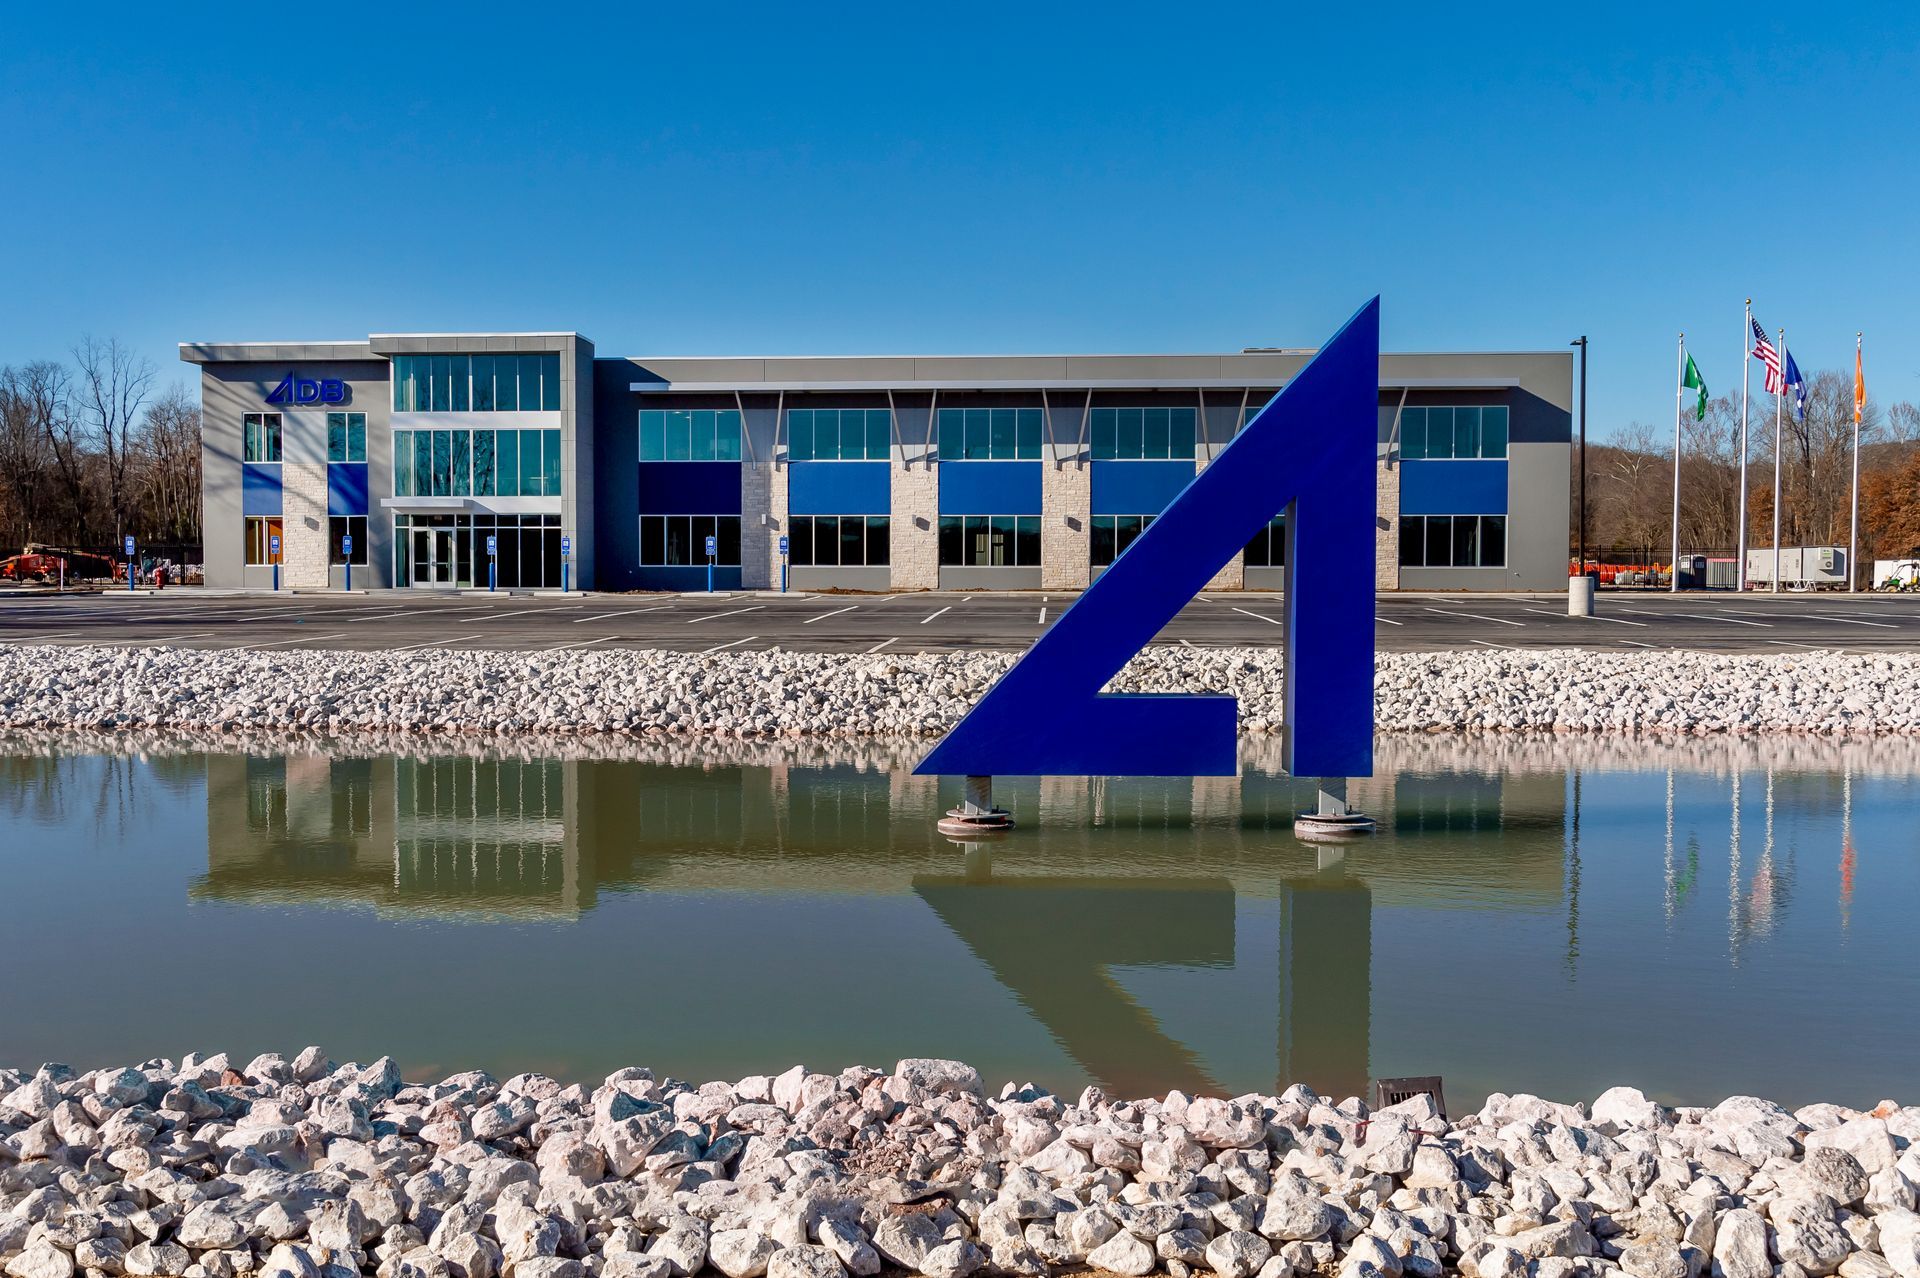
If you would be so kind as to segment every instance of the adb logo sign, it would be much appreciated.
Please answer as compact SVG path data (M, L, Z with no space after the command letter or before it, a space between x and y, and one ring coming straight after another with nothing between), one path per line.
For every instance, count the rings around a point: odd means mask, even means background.
M341 404L349 402L350 390L343 379L316 379L302 378L289 374L266 396L265 403L274 405Z
M1110 694L1101 691L1277 512L1287 510L1283 759L1292 776L1339 778L1371 775L1373 735L1375 482L1379 356L1378 297L1352 318L996 683L918 766L920 775L1234 775L1237 771L1237 704L1230 695Z

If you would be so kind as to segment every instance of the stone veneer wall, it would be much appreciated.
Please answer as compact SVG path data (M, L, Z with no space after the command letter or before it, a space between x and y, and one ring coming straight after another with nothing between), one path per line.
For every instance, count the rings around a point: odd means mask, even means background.
M1239 550L1209 581L1204 589L1215 590L1240 590L1245 588L1244 550ZM1196 455L1195 468L1197 474L1210 464L1203 446Z
M325 590L329 585L328 560L329 556L328 491L327 463L284 461L281 466L283 511L282 520L282 587L289 589Z
M1041 520L1042 589L1083 590L1091 583L1090 546L1091 466L1071 459L1062 463L1043 461L1043 486Z
M769 463L748 461L741 466L741 583L743 589L777 589L779 574L778 538L786 531L787 470Z
M903 465L901 451L897 449L891 468L890 582L893 590L932 590L938 587L938 494L937 471L928 463L925 452Z
M1375 590L1395 590L1399 588L1398 544L1399 536L1399 469L1397 465L1380 464L1377 468L1376 495Z

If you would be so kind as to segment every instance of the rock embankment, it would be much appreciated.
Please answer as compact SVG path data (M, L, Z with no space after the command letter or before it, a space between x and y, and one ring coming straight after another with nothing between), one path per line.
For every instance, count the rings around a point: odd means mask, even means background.
M841 655L782 652L692 654L656 650L531 652L461 649L402 653L0 646L0 728L171 729L218 731L694 734L709 737L938 735L946 730L1013 659L1006 653ZM1785 655L1478 650L1469 652L1381 654L1376 669L1376 722L1381 731L1466 731L1885 734L1920 733L1920 655L1809 653ZM1259 735L1279 728L1284 700L1279 651L1155 647L1137 656L1112 684L1120 692L1225 692L1238 697L1243 731Z
M625 1068L592 1089L526 1073L501 1083L479 1072L408 1086L391 1060L337 1066L312 1047L290 1060L265 1054L237 1069L221 1055L81 1073L50 1064L30 1077L0 1070L0 1266L10 1278L239 1278L689 1278L843 1278L896 1269L936 1278L1096 1269L1135 1276L1430 1278L1457 1271L1473 1278L1826 1278L1920 1278L1920 1107L1786 1109L1744 1096L1707 1108L1666 1109L1623 1087L1585 1107L1497 1094L1477 1113L1449 1122L1424 1098L1371 1112L1358 1101L1330 1102L1297 1085L1280 1097L1112 1099L1091 1088L1073 1101L1025 1085L988 1097L975 1070L954 1061L902 1060L891 1074L863 1068L690 1085Z

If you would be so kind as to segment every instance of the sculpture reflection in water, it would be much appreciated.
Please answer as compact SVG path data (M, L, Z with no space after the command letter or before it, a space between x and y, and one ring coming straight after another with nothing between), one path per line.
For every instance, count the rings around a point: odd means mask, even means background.
M880 997L904 975L932 989L968 979L954 964L978 964L1008 995L999 1023L966 1027L982 1043L1017 1040L1029 1016L1085 1075L1115 1095L1279 1089L1296 1080L1337 1096L1361 1094L1373 1072L1375 904L1418 906L1501 899L1551 909L1562 897L1563 773L1388 772L1356 785L1356 799L1384 818L1387 839L1334 852L1294 840L1291 821L1313 784L1255 770L1235 779L1033 779L1018 797L1040 826L1038 837L960 852L932 831L930 817L952 801L939 779L913 776L905 766L750 763L693 768L624 761L474 755L342 757L314 754L207 756L208 872L189 889L195 900L368 909L386 918L509 923L578 921L609 893L713 893L917 900L925 913L900 923L895 966L849 998ZM753 990L699 986L700 966L677 967L702 1000L751 1010ZM789 1059L791 1047L771 1039L742 1043L741 1057L764 1069ZM682 956L646 950L647 967L676 967ZM730 1030L751 1040L757 1021L743 1014Z

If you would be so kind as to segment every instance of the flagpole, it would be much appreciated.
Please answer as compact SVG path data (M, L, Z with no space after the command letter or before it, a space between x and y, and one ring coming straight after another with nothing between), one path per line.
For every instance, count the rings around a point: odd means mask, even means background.
M1861 425L1863 408L1862 351L1862 333L1856 332L1856 389L1854 417L1851 495L1850 542L1848 559L1849 593L1857 592L1858 584L1857 560L1859 543L1859 462Z
M1672 558L1670 568L1670 593L1677 593L1679 589L1678 551L1679 545L1681 427L1686 355L1683 332L1678 337L1675 413L1672 519Z
M1743 332L1741 367L1743 372L1742 382L1737 549L1737 589L1743 593L1747 588L1748 490L1749 389L1750 346L1752 329L1751 302L1750 297L1746 303L1746 320Z
M1778 383L1780 389L1776 393L1776 415L1773 464L1774 479L1772 532L1774 565L1771 593L1779 593L1782 562L1781 544L1782 456L1782 411L1785 383L1785 362L1784 327L1778 331L1777 353L1782 369Z

